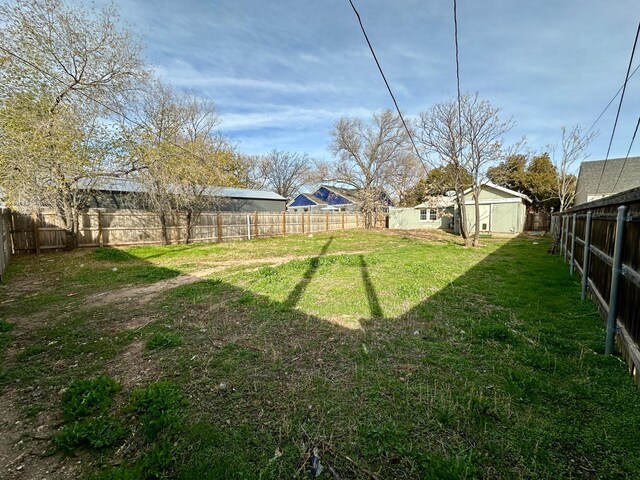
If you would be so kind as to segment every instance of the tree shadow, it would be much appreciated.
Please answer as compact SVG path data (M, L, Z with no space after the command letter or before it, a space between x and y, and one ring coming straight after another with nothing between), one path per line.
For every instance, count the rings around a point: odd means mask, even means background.
M365 287L367 299L371 316L373 318L383 318L384 316L379 300L378 296L371 280L367 264L364 255L359 255L360 269L361 277Z
M309 266L303 275L301 279L292 290L284 302L284 306L291 308L295 307L308 287L309 284L315 275L319 267L321 258L326 255L328 249L335 237L331 236L323 246L318 255L312 258L309 263Z

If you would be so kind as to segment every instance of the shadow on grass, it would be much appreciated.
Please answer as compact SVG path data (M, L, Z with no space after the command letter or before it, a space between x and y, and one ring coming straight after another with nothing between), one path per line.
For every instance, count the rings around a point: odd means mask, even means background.
M168 372L190 393L190 416L170 434L143 448L119 469L141 468L141 461L153 462L168 444L170 453L155 466L161 476L180 478L295 478L304 476L310 448L318 448L324 465L339 472L339 478L428 478L564 478L581 476L586 472L610 472L612 477L635 478L640 471L640 464L632 453L640 445L638 395L620 363L600 356L603 329L594 305L579 302L579 284L569 276L558 258L546 255L547 244L518 239L506 243L439 291L395 318L385 318L365 254L357 257L371 317L363 321L361 330L349 330L296 309L332 241L330 236L283 303L218 280L201 280L169 290L156 308L181 320L174 328L183 330L183 345L161 353ZM601 432L607 432L607 449L603 449ZM67 350L65 355L76 356L80 351ZM129 368L145 368L142 361ZM73 337L78 345L88 340Z
M284 303L285 306L292 308L296 306L302 297L308 286L315 275L319 267L321 258L325 256L335 237L331 236L322 247L318 255L310 259L308 268L304 273L301 279L291 291Z

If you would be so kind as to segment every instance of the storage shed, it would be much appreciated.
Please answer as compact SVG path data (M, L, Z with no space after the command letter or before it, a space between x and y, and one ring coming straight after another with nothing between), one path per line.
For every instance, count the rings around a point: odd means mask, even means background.
M480 193L480 213L479 217L480 231L484 233L518 234L524 231L526 216L527 205L531 203L531 199L525 194L488 182L482 185ZM464 195L468 230L473 232L476 223L475 204L470 188ZM459 233L459 221L460 215L456 215L455 231Z

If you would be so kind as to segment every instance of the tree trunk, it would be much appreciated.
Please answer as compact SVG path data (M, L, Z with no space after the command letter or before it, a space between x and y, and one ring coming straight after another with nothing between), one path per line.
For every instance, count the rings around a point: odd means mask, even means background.
M169 245L169 238L167 228L167 223L166 212L162 211L159 214L161 226L162 241L164 245Z
M480 225L480 205L479 201L480 189L474 186L474 191L473 196L474 200L475 220L475 225L474 232L473 241L472 245L475 247L479 247Z
M193 213L191 210L188 210L186 214L186 232L185 243L189 245L191 237L193 222L192 217Z

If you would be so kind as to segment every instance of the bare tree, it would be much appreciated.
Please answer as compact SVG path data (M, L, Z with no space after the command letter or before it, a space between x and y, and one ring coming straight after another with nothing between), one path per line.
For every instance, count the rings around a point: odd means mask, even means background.
M575 199L577 178L574 173L577 166L588 156L587 149L590 144L597 134L597 132L593 132L589 134L584 134L580 126L575 126L569 130L564 126L561 128L562 136L560 148L561 152L560 156L555 155L557 148L554 144L550 148L553 154L558 175L557 178L556 194L558 197L560 205L560 212L569 208Z
M140 53L140 46L128 31L119 27L118 13L112 5L89 12L77 4L66 4L59 0L21 0L0 5L0 53L2 64L0 71L0 103L4 113L1 127L3 140L0 146L1 170L7 172L0 177L0 182L9 203L33 210L45 206L56 211L65 228L67 248L77 246L78 213L82 206L82 189L105 167L114 168L109 149L95 148L106 143L109 132L103 119L118 110L146 72ZM19 117L34 127L26 130L11 119Z
M128 131L128 145L132 167L137 173L135 178L143 184L148 206L159 215L163 240L165 244L169 243L168 226L173 215L179 212L186 213L186 242L191 238L194 224L203 210L211 210L221 201L218 187L238 184L237 172L239 160L230 141L214 131L220 122L214 103L209 100L178 92L156 79L143 95L139 106L137 125Z
M499 116L500 109L492 106L488 101L480 100L477 94L472 96L466 94L461 99L463 143L465 158L465 165L472 177L472 185L471 190L474 203L475 219L472 246L479 246L480 224L480 194L483 182L485 182L488 168L503 158L504 135L513 125L512 120L502 121Z
M436 105L421 114L418 123L418 139L426 152L439 165L448 167L445 181L453 186L459 217L461 235L467 245L479 246L480 229L480 191L485 180L488 168L503 157L503 136L512 126L512 120L502 121L499 116L500 110L492 106L489 102L479 99L478 95L461 95L459 106L456 100L447 101ZM469 192L465 188L465 184L468 180L468 175L472 176L470 190L474 203L474 231L469 233L470 221L464 196Z
M324 170L324 180L340 183L357 189L365 219L365 225L369 228L374 225L375 215L387 206L385 200L385 191L392 183L405 163L408 156L412 155L408 135L398 117L390 109L372 115L371 121L365 122L357 118L347 117L338 120L332 132L332 142L330 150L339 158Z
M424 156L433 167L443 167L443 175L438 179L455 191L456 206L459 213L459 223L460 233L466 244L470 243L466 216L465 197L465 192L469 184L469 174L463 154L461 131L458 106L455 101L448 101L434 105L428 110L420 114L417 123L417 139L424 152ZM436 190L438 185L429 185L430 190Z
M301 154L293 152L281 151L275 149L268 154L256 157L255 162L254 183L261 188L267 188L272 190L286 198L291 198L299 192L303 186L309 182L310 175L313 169L314 161L305 153Z

